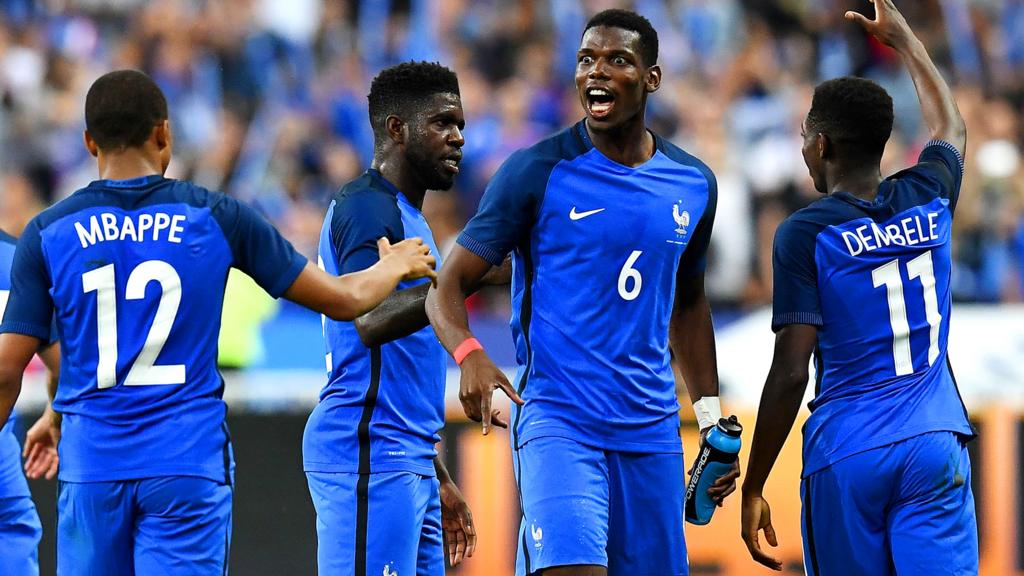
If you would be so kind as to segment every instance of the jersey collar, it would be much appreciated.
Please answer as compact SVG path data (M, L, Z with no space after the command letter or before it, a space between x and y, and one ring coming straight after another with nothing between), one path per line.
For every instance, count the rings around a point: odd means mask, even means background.
M106 179L93 181L90 186L110 188L140 188L148 186L164 179L163 175L157 174L150 175L124 180L114 180Z

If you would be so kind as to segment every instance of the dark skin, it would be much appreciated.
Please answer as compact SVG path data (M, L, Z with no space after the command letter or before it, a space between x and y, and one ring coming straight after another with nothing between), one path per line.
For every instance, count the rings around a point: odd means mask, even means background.
M629 166L639 166L655 154L655 139L643 123L647 96L658 89L662 70L656 65L647 65L640 56L638 32L601 26L588 29L581 40L575 79L580 101L587 114L586 127L595 147L613 161ZM704 291L704 278L702 274L677 277L677 293L669 329L670 344L679 361L692 400L719 395L714 340L710 311ZM442 269L437 287L430 289L427 299L427 313L442 344L451 352L463 341L473 336L468 324L466 297L491 266L488 262L462 246L456 244ZM476 350L467 355L461 366L460 399L467 417L482 424L483 433L488 435L492 426L507 427L507 422L491 405L493 390L500 389L515 403L522 405L523 400L484 350ZM541 572L547 576L605 576L607 567L590 565L550 567ZM738 464L732 472L723 476L708 491L717 503L734 490L739 471ZM596 88L610 95L611 106L596 104L591 92Z
M763 496L763 488L796 418L808 379L808 366L817 342L818 327L798 324L783 327L777 334L774 357L763 391L742 493L742 538L754 560L774 570L782 571L782 562L762 550L758 534L762 530L769 545L777 547L777 536L771 522L770 506ZM876 0L874 20L854 12L846 12L845 19L858 23L869 33L899 53L914 81L924 119L932 139L943 140L953 145L963 154L966 143L966 128L950 90L925 50L891 0ZM847 150L830 139L827 134L816 132L804 121L804 142L802 152L815 187L821 193L844 191L864 200L874 200L881 179L878 154L866 158L854 150Z
M412 205L421 210L427 189L446 190L452 187L465 141L461 133L466 124L460 98L454 94L434 94L422 108L406 120L396 115L388 116L376 146L372 167L403 193ZM362 344L368 347L380 345L415 333L429 324L424 305L429 284L421 285L394 292L375 308L353 321ZM510 276L510 264L491 269L481 280L480 285L508 284ZM453 172L444 162L448 159L456 161L456 168Z

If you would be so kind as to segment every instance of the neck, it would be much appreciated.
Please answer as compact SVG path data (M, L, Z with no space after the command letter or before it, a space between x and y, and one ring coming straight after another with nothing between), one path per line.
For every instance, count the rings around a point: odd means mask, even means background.
M147 154L144 150L136 148L127 148L114 151L100 151L97 156L98 166L100 179L113 180L128 180L156 174L162 174L163 172L159 155Z
M880 165L876 162L848 166L840 165L831 165L826 168L826 177L829 193L843 191L863 200L872 201L877 196L879 184L883 181L880 172Z
M399 190L414 207L421 211L426 191L425 187L420 183L407 163L385 154L374 158L371 167L379 171L384 178Z
M646 128L642 111L634 118L619 127L608 130L596 130L591 127L589 120L584 122L589 136L595 147L608 158L618 163L631 167L635 167L647 161L655 154L655 143L653 135Z

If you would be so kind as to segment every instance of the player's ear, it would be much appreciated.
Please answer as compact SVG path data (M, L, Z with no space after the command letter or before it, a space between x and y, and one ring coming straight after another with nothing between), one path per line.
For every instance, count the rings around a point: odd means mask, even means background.
M385 127L389 137L392 142L399 145L404 144L407 138L407 125L402 119L394 115L389 115L385 120Z
M154 127L153 135L157 146L161 151L171 146L172 137L169 120L165 119Z
M645 79L646 91L649 93L655 92L660 86L662 78L662 71L659 65L655 65L648 68L645 75Z
M92 137L88 130L83 131L83 140L86 148L92 157L98 157L99 148L95 141Z
M817 145L817 151L819 158L825 158L831 154L832 145L827 135L818 132Z

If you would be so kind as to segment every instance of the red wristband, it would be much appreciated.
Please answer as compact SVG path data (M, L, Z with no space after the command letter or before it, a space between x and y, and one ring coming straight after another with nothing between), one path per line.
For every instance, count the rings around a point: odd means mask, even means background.
M470 337L465 340L456 347L452 355L456 364L461 366L462 363L469 354L474 351L484 349L480 343L476 338Z

